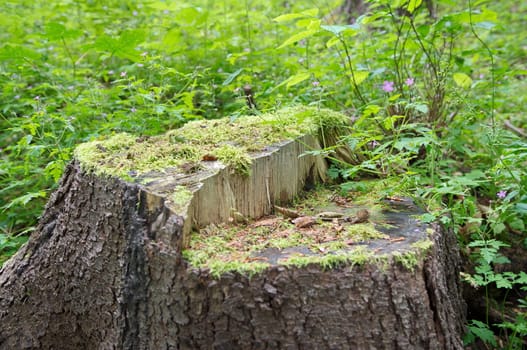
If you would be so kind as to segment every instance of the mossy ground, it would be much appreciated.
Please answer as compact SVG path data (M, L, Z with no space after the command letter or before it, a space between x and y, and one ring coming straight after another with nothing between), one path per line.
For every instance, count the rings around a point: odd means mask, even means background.
M231 223L212 225L192 234L189 247L182 253L191 266L210 269L213 275L218 276L229 271L236 271L251 274L256 273L274 264L302 266L313 263L318 264L325 268L330 268L340 264L359 264L379 262L387 263L388 255L379 254L373 249L369 249L367 245L368 241L381 240L389 242L394 238L381 232L376 228L385 224L381 211L383 207L371 191L363 196L351 192L344 197L341 192L325 188L318 188L297 199L288 209L302 216L315 218L315 223L308 227L302 228L295 226L291 219L284 217L279 214L265 217L251 222L245 225L238 225ZM412 269L418 262L419 255L431 246L431 242L427 240L407 247L407 251L393 254L394 259L408 269ZM342 219L346 216L351 217L366 204L371 216L368 221L354 224ZM331 209L345 214L340 218L324 221L316 216ZM275 261L262 252L292 250L287 254L283 254ZM293 250L300 247L303 249Z
M241 174L248 175L251 162L250 154L263 151L267 147L280 142L294 139L306 134L318 135L348 126L348 119L345 115L329 110L299 106L261 115L240 117L235 120L228 119L208 120L189 122L181 128L170 131L163 135L151 137L139 137L126 134L117 134L105 140L89 142L79 145L75 151L75 156L84 168L101 175L108 175L129 179L153 171L161 171L171 168L176 168L185 173L199 170L201 161L219 160Z

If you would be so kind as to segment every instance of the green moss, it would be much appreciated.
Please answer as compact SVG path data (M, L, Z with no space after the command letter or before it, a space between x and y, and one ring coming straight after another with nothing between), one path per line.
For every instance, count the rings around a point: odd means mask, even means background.
M345 220L339 223L319 221L313 227L305 229L296 228L289 220L277 217L240 226L235 226L226 224L209 226L198 233L193 233L188 248L184 253L185 259L194 267L210 269L212 275L218 276L227 271L235 271L252 274L271 265L267 261L253 258L270 247L280 250L295 247L304 247L312 253L304 254L284 254L277 263L289 266L304 266L310 264L316 264L328 270L340 265L350 265L377 264L382 269L387 268L394 258L408 269L415 267L419 254L432 245L427 239L413 244L411 253L397 253L393 259L390 254L379 254L365 246L358 246L354 243L390 238L376 229L374 224L370 222L351 224L347 224ZM297 198L292 209L298 213L315 216L322 211L340 209L326 206L332 204L329 200L335 193L326 188L322 187L308 193L301 198ZM347 215L351 215L358 210L352 206L347 209Z
M193 196L193 193L184 186L176 186L175 190L169 198L174 211L178 213L182 212L183 208L187 206L190 202Z
M277 262L282 265L303 267L312 264L320 265L324 269L331 269L341 265L361 266L367 264L376 264L382 269L387 269L391 260L400 264L406 269L413 271L418 265L422 257L432 246L432 241L424 240L413 243L410 251L387 254L379 254L364 246L357 246L351 247L341 240L324 243L319 243L303 231L297 231L289 224L285 222L277 229L284 233L282 237L273 236L273 228L261 227L250 232L238 227L230 227L226 225L214 226L207 228L204 233L193 233L189 249L184 251L183 256L191 265L200 268L208 268L213 276L217 277L226 272L238 272L253 275L269 267L270 263L251 258L252 253L261 251L266 248L273 248L282 249L301 246L308 248L315 253L306 255L302 254L292 254L281 259ZM364 229L357 229L357 232L364 232ZM373 236L377 237L378 232Z
M399 263L406 269L410 271L414 271L416 266L418 265L419 261L418 259L419 255L417 252L413 251L407 251L409 252L400 253L402 252L397 252L393 253L393 257L394 261Z
M418 251L422 254L426 254L433 246L433 242L431 240L425 239L424 240L420 240L416 242L411 244L411 247L417 250Z
M75 151L75 158L79 160L83 168L98 174L128 178L154 171L162 171L170 168L181 167L183 172L188 172L188 164L205 160L211 160L215 157L238 172L247 175L250 169L252 152L260 152L268 146L306 134L316 135L320 132L330 132L337 128L344 128L347 124L347 116L336 112L307 107L295 107L261 115L241 117L233 121L229 119L195 121L187 123L182 128L170 131L163 135L151 137L136 137L126 134L117 134L105 140L98 140L79 145Z
M151 138L146 140L142 140L127 134L117 134L104 141L93 141L79 145L75 150L75 158L81 162L81 166L85 169L94 172L99 175L105 175L123 177L127 177L144 173L151 171L158 171L173 167L177 167L189 159L180 156L179 150L188 147L184 145L176 147L168 142Z
M393 258L396 262L400 263L403 267L413 272L423 257L433 246L433 242L427 239L425 239L412 243L411 246L412 250L403 253L397 252L393 254Z
M263 271L268 268L271 264L260 262L252 262L230 261L225 262L221 261L212 261L208 268L210 269L212 277L219 278L223 274L227 272L237 272L241 273L246 274L250 277L259 273Z
M370 263L375 263L377 259L373 252L364 247L357 247L346 251L340 251L335 253L323 255L293 255L286 259L280 261L281 264L288 266L295 266L304 267L311 264L320 265L323 269L328 270L343 265L361 266Z
M240 148L229 145L223 145L214 151L214 155L221 161L225 164L229 166L236 172L240 174L245 176L249 176L251 168L252 161L249 155Z
M346 236L359 242L375 239L386 239L389 237L385 234L384 234L376 229L373 223L361 223L349 226L346 229Z

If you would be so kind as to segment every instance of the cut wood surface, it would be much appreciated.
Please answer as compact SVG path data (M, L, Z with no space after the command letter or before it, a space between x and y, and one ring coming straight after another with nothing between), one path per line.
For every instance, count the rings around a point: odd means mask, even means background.
M82 152L66 168L58 190L52 195L36 230L28 242L0 271L0 349L404 349L461 349L465 310L458 283L459 259L454 234L434 225L409 232L386 232L391 237L416 235L416 240L383 240L363 243L369 260L343 259L329 266L315 260L302 264L282 264L279 259L258 271L235 270L214 275L212 267L191 265L183 256L184 248L192 249L190 232L233 220L233 216L239 215L253 225L256 219L272 213L275 205L284 206L306 187L325 180L326 162L316 151L346 127L347 120L331 112L332 128L321 129L318 114L329 112L301 108L294 112L299 124L311 118L316 121L289 140L278 137L278 141L256 150L240 144L234 146L247 149L247 154L233 154L245 162L244 174L214 151L217 147L230 152L230 141L214 141L214 149L183 150L192 154L192 161L173 159L167 156L194 142L187 134L169 134L162 144L125 137L126 147L113 141L91 143L80 150L99 150L88 160ZM152 144L154 157L149 152L146 164L135 158L144 151L135 148L135 141ZM412 252L411 242L427 239L429 247L413 255L395 254ZM162 158L171 166L144 167ZM417 257L411 267L401 256ZM196 128L206 129L219 121L211 121ZM263 116L262 131L270 124ZM260 258L273 253L262 249ZM260 227L277 223L272 218ZM167 140L177 139L175 146Z

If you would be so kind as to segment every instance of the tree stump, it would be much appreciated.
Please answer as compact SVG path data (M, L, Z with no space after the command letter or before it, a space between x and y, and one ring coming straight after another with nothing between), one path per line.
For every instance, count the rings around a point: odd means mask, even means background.
M461 349L465 310L458 282L459 260L455 237L437 225L427 226L406 214L393 214L412 229L400 233L396 225L384 230L385 238L368 240L337 250L322 252L301 245L284 249L265 248L251 253L249 260L260 262L257 269L228 269L217 274L205 261L203 266L191 265L184 252L194 251L192 237L231 220L241 231L273 214L276 205L286 205L305 188L326 180L325 142L346 130L348 120L338 113L308 108L297 108L266 115L231 121L196 122L160 137L146 138L118 135L106 141L95 141L78 147L75 159L67 166L58 189L52 196L36 230L28 242L0 271L0 349L415 349ZM352 216L344 223L347 207L328 225L319 220L322 216L314 216L317 225L332 233L335 225L356 225ZM300 251L305 259L285 261ZM312 228L297 228L306 237ZM415 242L430 242L425 246L416 247Z

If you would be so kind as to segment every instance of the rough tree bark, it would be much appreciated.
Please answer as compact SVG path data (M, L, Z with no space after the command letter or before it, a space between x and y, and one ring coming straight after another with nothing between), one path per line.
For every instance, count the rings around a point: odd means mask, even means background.
M36 231L24 247L0 270L0 349L461 349L464 318L464 305L458 283L459 263L455 237L435 226L432 236L433 246L412 271L393 261L383 268L373 263L357 266L343 264L329 270L313 264L302 267L287 267L276 264L253 276L230 272L214 279L207 270L190 267L181 255L189 227L226 219L224 210L205 215L201 211L233 204L246 215L256 217L271 211L269 202L286 201L302 189L303 184L317 180L320 157L297 157L304 151L305 141L281 144L254 161L251 178L241 178L224 167L215 172L205 168L188 205L175 207L169 198L169 189L184 182L180 177L163 175L145 185L105 176L96 176L74 161L66 168L59 188L51 198ZM272 168L279 165L293 170L294 178ZM253 191L259 202L258 209L247 201ZM215 195L212 206L205 203Z

